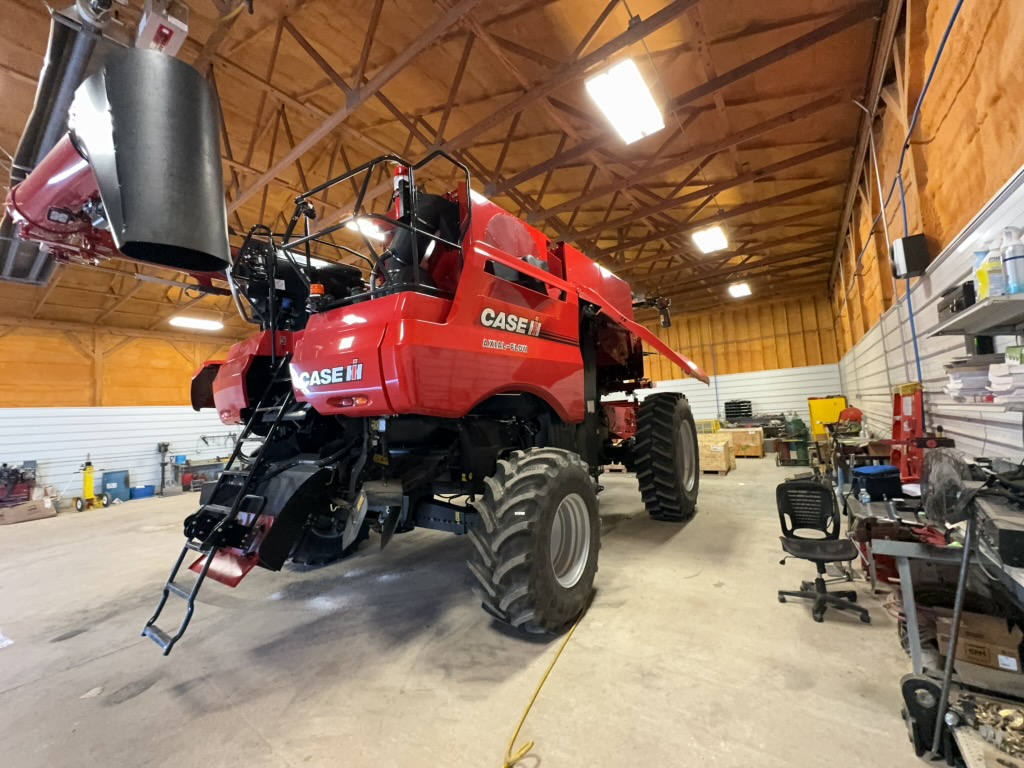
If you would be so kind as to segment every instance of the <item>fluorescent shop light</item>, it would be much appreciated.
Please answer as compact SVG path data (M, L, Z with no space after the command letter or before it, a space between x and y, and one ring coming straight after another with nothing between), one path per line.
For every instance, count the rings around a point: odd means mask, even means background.
M724 232L721 227L716 225L696 232L692 235L694 242L701 251L707 254L728 248L728 241Z
M652 95L636 65L632 60L628 59L588 79L585 84L586 89L597 105L623 139L627 145L635 142L664 128L664 119Z
M372 220L356 219L345 224L347 229L360 232L370 238L380 241L384 241L386 237L385 233L380 230Z
M179 327L200 330L215 331L224 328L223 323L218 321L186 316L176 316L169 320L169 324Z

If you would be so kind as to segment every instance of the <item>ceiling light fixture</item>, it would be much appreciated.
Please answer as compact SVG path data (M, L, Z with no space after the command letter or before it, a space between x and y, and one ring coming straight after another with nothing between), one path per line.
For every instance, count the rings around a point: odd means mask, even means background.
M372 220L358 219L350 220L345 227L350 230L359 232L368 237L380 241L386 240L386 234L378 228L378 227Z
M734 298L740 298L750 296L752 292L748 283L739 283L728 286L728 293Z
M586 80L585 85L586 89L597 105L623 139L627 145L661 130L665 127L664 119L648 87L635 63L630 58Z
M692 238L699 249L705 254L707 254L726 249L728 245L727 237L721 227L716 225L693 233Z
M223 323L218 321L186 316L177 316L170 319L169 323L174 326L198 330L215 331L224 328Z

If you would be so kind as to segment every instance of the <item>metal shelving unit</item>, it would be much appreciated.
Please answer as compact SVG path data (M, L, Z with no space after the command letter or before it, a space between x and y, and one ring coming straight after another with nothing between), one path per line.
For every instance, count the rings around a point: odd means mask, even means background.
M929 336L950 335L966 335L973 336L1014 334L1017 328L1024 323L1024 293L989 298L977 303L962 311L951 316L937 325L931 332Z

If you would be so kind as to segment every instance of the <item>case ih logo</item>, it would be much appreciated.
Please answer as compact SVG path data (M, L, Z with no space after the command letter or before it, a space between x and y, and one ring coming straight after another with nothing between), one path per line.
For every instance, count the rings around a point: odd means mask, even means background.
M486 306L481 312L480 321L486 327L532 336L538 336L541 330L541 322L537 319L532 320L509 313L499 312Z
M363 364L356 359L350 365L331 368L325 368L308 372L293 373L293 379L304 389L313 386L336 383L342 383L361 380L363 375Z

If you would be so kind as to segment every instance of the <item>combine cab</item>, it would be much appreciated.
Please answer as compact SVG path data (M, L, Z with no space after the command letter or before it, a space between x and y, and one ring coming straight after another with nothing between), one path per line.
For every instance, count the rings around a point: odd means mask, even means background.
M689 406L682 395L655 393L639 402L634 393L643 386L643 342L678 364L684 373L707 383L707 374L634 321L630 286L567 244L555 241L471 191L469 170L455 159L437 151L416 165L397 156L380 157L299 197L286 232L256 226L233 255L227 274L238 309L259 331L198 371L191 387L194 408L215 408L224 423L242 426L226 472L203 490L200 508L184 521L185 542L145 632L168 654L190 622L197 593L208 577L233 587L254 567L278 570L288 561L321 565L343 558L375 531L383 548L394 535L420 527L468 535L473 545L469 566L477 579L484 609L498 620L531 632L559 632L576 619L592 592L599 548L598 479L602 464L618 459L635 467L646 509L658 520L685 521L695 512L699 478L696 432ZM81 237L115 249L131 241L134 258L165 263L176 258L174 248L154 248L155 259L147 259L145 243L87 228ZM323 192L350 187L359 191L350 213L323 222ZM156 624L171 597L185 599L185 614L171 632ZM200 242L179 244L179 254L213 250ZM621 401L602 404L604 394L627 392ZM215 143L204 162L219 165ZM342 261L321 258L333 248ZM107 203L100 177L99 203Z

